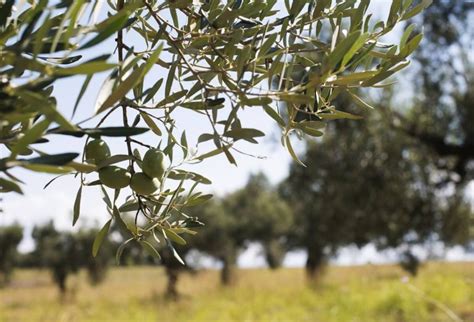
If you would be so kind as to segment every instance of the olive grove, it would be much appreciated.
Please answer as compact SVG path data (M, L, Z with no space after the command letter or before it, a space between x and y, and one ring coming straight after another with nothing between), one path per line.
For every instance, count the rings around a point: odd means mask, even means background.
M136 241L158 257L157 245L167 244L173 256L179 257L172 244L184 241L180 235L190 233L201 221L187 215L187 209L209 199L210 195L199 192L199 185L212 183L200 174L188 171L186 166L223 153L233 165L241 141L256 143L264 134L260 129L248 127L239 117L244 109L261 109L281 128L281 143L297 163L301 163L293 148L294 140L307 136L322 136L326 122L336 119L360 119L337 105L336 97L346 96L363 108L371 107L356 94L358 89L388 86L388 78L408 66L410 56L419 45L422 35L410 24L395 44L385 43L385 36L430 6L431 0L392 0L387 18L377 21L369 10L371 0L284 0L229 0L109 1L103 6L101 1L27 1L1 0L0 5L0 137L2 156L0 163L0 191L22 193L22 186L29 181L16 175L18 168L61 175L70 174L77 178L78 190L75 202L73 225L81 214L81 198L84 188L101 190L110 218L99 231L92 246L93 255L97 253L112 224L121 228L128 238L118 250L118 257L129 242ZM70 107L58 106L53 90L56 84L69 77L83 77L82 87L77 89L77 103ZM108 74L99 91L95 106L90 108L89 117L78 121L73 118L92 79L103 72ZM58 137L85 138L83 154L65 150L60 153L50 152ZM184 117L205 120L209 124L195 137L187 137L187 128L179 128L177 120ZM113 152L107 143L110 137L123 137L123 150ZM106 55L96 55L96 49L107 44L111 38L115 42ZM122 218L122 213L135 213L135 221L126 223ZM140 134L153 132L154 140L142 140ZM119 116L121 123L109 124L113 116Z

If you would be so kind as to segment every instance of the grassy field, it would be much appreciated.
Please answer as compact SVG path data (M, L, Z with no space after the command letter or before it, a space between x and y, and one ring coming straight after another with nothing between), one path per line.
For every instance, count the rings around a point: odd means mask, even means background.
M225 289L219 286L217 271L206 271L193 275L184 274L178 284L183 298L177 302L166 301L162 295L165 285L165 279L162 270L152 267L113 269L105 282L96 288L91 288L85 281L85 276L81 274L70 279L69 284L72 291L69 299L60 301L56 290L51 283L47 272L33 271L17 271L14 282L10 287L0 290L0 322L37 321L59 322L68 321L220 321L336 321L395 321L456 321L456 316L462 321L474 321L474 263L431 263L424 266L419 277L407 281L403 272L394 266L330 267L317 286L309 287L305 283L304 272L299 269L282 269L274 272L266 270L239 270L237 287Z

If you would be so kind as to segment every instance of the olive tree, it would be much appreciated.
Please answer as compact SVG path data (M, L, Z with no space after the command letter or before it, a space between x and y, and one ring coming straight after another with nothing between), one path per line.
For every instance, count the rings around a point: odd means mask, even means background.
M12 226L0 227L0 287L1 287L9 283L12 274L14 269L17 265L18 257L18 253L17 248L23 237L23 230L20 226L16 225L10 225Z
M242 227L239 233L243 239L249 242L260 242L263 249L263 254L268 265L272 270L280 267L285 256L287 247L286 238L291 228L293 221L293 217L292 210L271 185L263 174L259 174L251 175L246 185L241 189L227 196L223 200L224 206L228 213L233 214L236 218L240 218Z
M221 270L220 279L222 285L232 285L235 281L235 270L239 253L246 248L248 235L245 232L245 221L237 213L228 211L222 200L216 198L203 205L199 205L192 210L194 214L199 215L199 218L206 223L205 228L200 231L198 235L193 237L193 245L196 249L209 255L218 260L221 265Z
M273 269L280 266L286 251L286 242L285 238L290 228L292 221L292 213L288 205L284 202L262 174L251 175L245 186L234 192L193 208L190 213L200 218L206 224L198 233L190 239L192 247L218 260L221 265L221 283L226 286L235 282L235 271L239 254L252 242L258 242L262 244L265 258L269 267Z
M114 244L110 240L105 240L102 244L99 255L95 257L92 256L91 251L94 243L95 237L98 233L96 229L82 229L73 235L77 244L77 248L80 267L86 269L89 281L91 285L97 285L104 281L108 271L109 266L113 263L113 255L114 253L113 248Z
M281 1L273 0L190 0L158 1L152 0L108 1L105 9L100 1L26 1L3 0L0 5L0 142L9 154L0 160L0 191L22 193L22 182L16 173L18 167L38 172L75 175L79 186L74 207L73 225L79 217L83 189L103 189L110 217L98 234L92 251L96 254L113 221L130 232L130 237L149 247L156 247L158 239L172 241L168 236L184 233L193 220L186 215L186 207L210 198L198 191L198 185L211 183L201 175L185 170L187 164L200 162L223 153L231 163L236 164L234 156L241 141L255 143L264 134L258 129L248 127L239 117L245 109L260 109L281 128L283 145L298 163L292 141L305 135L319 136L327 120L358 117L333 104L340 94L350 95L359 105L367 106L353 90L382 86L386 79L409 65L408 58L421 41L422 35L408 28L397 44L386 44L380 40L398 25L418 14L430 4L431 0L393 0L387 19L378 21L368 11L371 0L354 1L310 0ZM78 90L77 103L66 112L57 103L53 89L61 80L75 76L84 77L83 86ZM95 107L88 112L89 117L78 121L73 118L93 78L102 71L109 73L99 91ZM83 154L65 148L60 154L50 153L58 135L85 138ZM187 138L188 129L179 126L182 118L207 121L198 135ZM122 223L121 211L135 211L137 219L132 227ZM112 152L107 143L110 137L123 137L123 149ZM116 40L105 55L94 56L96 49L106 45L109 38ZM146 131L155 135L153 139L141 139ZM294 71L303 72L303 80L294 78ZM295 118L299 112L312 118ZM276 78L279 85L271 86Z
M54 282L57 286L62 296L66 295L68 290L67 285L68 277L82 269L87 270L88 279L91 285L96 285L100 283L105 279L108 268L112 261L113 255L112 243L108 240L103 240L103 246L99 255L94 258L91 253L91 248L95 249L97 231L93 229L82 229L76 233L64 231L59 231L54 227L53 221L41 226L36 226L33 230L32 236L35 242L35 249L30 253L34 263L40 267L47 268L51 272Z
M438 174L432 165L433 153L424 145L387 126L389 122L382 113L371 113L364 122L340 123L329 126L322 141L309 144L304 159L312 167L305 172L301 167L292 166L288 178L280 185L283 196L295 204L295 225L289 237L291 247L307 250L306 270L310 278L317 278L327 260L343 246L354 245L358 247L371 243L379 249L401 249L401 264L409 273L416 274L420 261L411 250L416 245L425 245L437 241L450 245L465 245L469 240L473 212L468 202L459 196L452 197L435 185Z
M422 20L425 32L424 46L418 51L414 57L416 65L413 87L416 94L408 107L403 109L393 109L395 116L393 126L399 129L428 147L437 154L438 158L434 159L433 165L439 169L438 185L445 185L455 184L458 190L464 189L474 177L473 167L474 157L474 130L472 126L472 121L474 117L473 99L474 87L474 62L472 54L472 50L474 3L470 1L436 1L420 17L416 17L416 21ZM433 107L426 111L425 106ZM447 87L443 84L452 84Z
M32 255L37 258L37 261L41 266L50 270L54 282L57 286L62 296L66 295L67 291L67 280L70 275L77 272L80 267L80 261L78 245L72 233L68 232L58 232L51 221L47 225L35 227L33 230L32 236L35 242L35 249Z

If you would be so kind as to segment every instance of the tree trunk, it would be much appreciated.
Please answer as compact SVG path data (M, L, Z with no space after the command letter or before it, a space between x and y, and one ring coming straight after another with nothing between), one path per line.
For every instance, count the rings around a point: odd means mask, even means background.
M266 262L270 269L274 270L280 268L281 266L286 253L285 247L277 240L272 240L266 241L262 243L262 244L264 251Z
M309 247L307 250L308 256L307 254L306 269L306 274L309 280L315 281L320 277L322 272L325 265L326 260L323 249L318 247Z
M177 300L179 298L179 294L177 289L177 285L179 273L177 269L170 267L166 267L166 272L168 280L167 287L165 295L167 299L173 300Z
M57 267L53 267L53 277L58 287L60 292L60 296L63 297L65 296L67 289L66 282L68 273L67 272L65 268L61 266Z
M225 286L227 286L231 285L235 283L235 276L236 256L232 255L226 256L222 259L223 266L221 270L221 284Z

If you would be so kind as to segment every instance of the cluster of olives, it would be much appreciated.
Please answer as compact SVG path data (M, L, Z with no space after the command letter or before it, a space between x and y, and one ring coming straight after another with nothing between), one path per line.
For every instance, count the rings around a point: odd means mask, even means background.
M166 168L165 161L165 154L157 149L150 149L145 154L142 161L142 172L138 172L133 174L126 170L117 166L105 166L100 168L98 172L101 183L108 187L115 189L121 189L130 186L132 190L141 195L149 195L155 193L158 189ZM95 139L86 144L85 154L87 162L97 165L109 158L111 154L109 147L102 139Z

